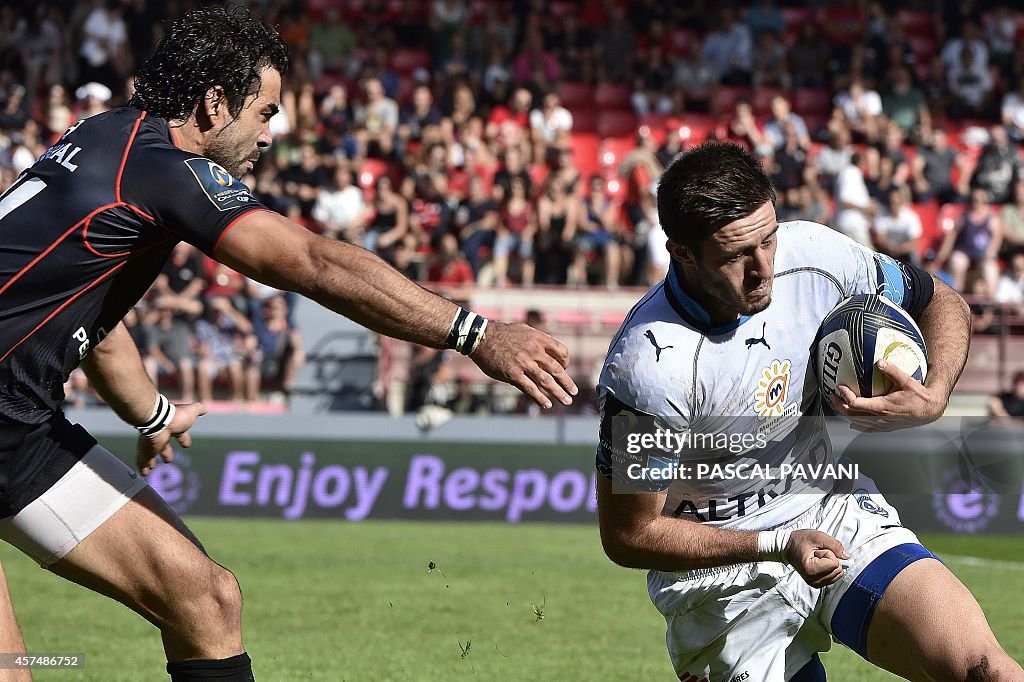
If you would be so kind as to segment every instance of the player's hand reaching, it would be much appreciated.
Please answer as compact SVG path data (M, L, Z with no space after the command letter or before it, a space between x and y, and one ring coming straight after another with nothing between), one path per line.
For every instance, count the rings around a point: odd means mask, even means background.
M544 409L551 408L553 399L569 406L578 389L566 371L568 364L568 351L564 345L549 335L527 325L519 323L504 323L491 320L488 324L484 340L470 357L488 376L514 385Z
M839 541L827 534L816 530L794 530L783 554L787 561L811 587L820 588L838 581L844 574L845 570L839 560L849 559L849 555Z
M865 432L887 432L929 423L939 418L945 410L948 403L948 395L936 388L930 388L912 377L892 363L881 360L875 365L892 382L892 388L886 395L869 398L858 397L850 388L842 385L838 387L838 391L829 398L832 408L848 420L853 429Z
M187 448L191 446L192 439L188 431L199 417L205 414L207 410L202 403L195 403L176 405L174 416L169 426L151 437L139 436L137 443L137 467L142 475L148 475L155 467L157 463L157 457L161 457L166 463L172 461L174 455L171 440L175 438L182 447Z

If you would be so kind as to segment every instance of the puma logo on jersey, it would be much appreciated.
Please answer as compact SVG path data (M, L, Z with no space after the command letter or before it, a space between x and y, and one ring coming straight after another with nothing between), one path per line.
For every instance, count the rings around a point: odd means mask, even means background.
M761 338L755 338L753 337L746 339L745 343L747 348L750 349L753 345L762 344L768 349L771 350L771 347L766 340L765 334L766 330L766 323L763 323L762 332Z
M647 338L655 348L656 352L656 362L660 361L660 356L662 351L673 347L675 346L670 345L663 347L659 346L652 331L648 329L645 333L646 338Z

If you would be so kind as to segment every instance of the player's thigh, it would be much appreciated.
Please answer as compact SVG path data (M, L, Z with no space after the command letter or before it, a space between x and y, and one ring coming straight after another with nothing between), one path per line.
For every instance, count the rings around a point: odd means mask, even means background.
M59 560L48 567L55 574L126 604L159 626L174 617L177 602L198 600L198 596L213 590L222 591L224 580L234 581L230 574L207 556L198 540L155 491L147 486L141 490L113 515Z
M928 558L911 563L896 575L886 589L873 614L867 633L867 655L872 663L911 680L931 679L940 680L984 680L1001 678L978 676L982 670L1003 664L1006 658L993 633L978 602L966 587L939 560Z

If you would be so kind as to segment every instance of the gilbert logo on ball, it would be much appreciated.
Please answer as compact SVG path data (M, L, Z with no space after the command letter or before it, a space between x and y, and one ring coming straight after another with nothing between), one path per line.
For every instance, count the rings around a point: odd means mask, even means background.
M878 361L884 359L923 384L927 373L927 351L921 331L908 313L884 296L862 294L847 298L828 314L820 327L815 347L815 362L821 393L826 397L836 391L839 385L846 385L859 396L868 397L884 395L893 389L889 378L875 366Z

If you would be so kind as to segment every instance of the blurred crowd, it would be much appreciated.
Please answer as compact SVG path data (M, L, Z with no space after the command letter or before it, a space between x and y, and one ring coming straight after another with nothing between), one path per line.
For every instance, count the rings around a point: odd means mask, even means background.
M679 151L706 139L729 139L745 145L760 157L778 187L778 217L820 221L895 258L922 265L974 299L984 329L1000 331L1005 325L993 302L1024 314L1024 186L1020 146L1024 136L1024 13L1008 3L961 0L912 0L898 4L845 0L668 3L651 0L259 0L241 4L279 28L290 48L292 69L285 79L282 112L271 121L276 142L245 181L262 202L316 232L364 246L419 281L456 285L644 286L661 279L669 262L654 202L657 176ZM0 7L0 186L6 186L75 120L124 103L131 92L133 71L176 16L197 4L190 0L41 0ZM287 300L184 248L136 315L151 372L173 374L183 395L203 396L211 381L234 400L251 400L268 385L285 395L303 353Z

